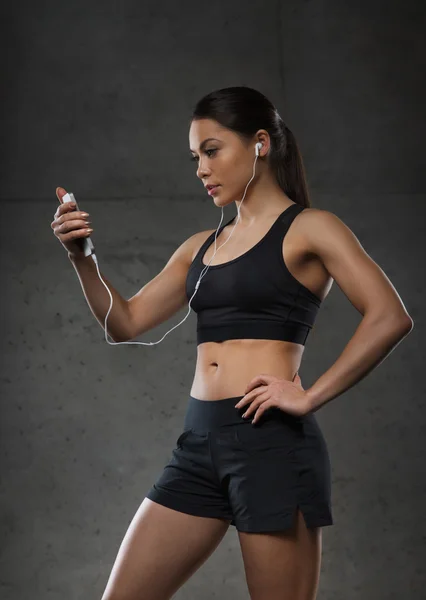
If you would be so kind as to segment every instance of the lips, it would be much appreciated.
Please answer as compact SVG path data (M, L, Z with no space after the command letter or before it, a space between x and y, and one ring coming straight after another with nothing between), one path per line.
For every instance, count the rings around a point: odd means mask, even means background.
M214 184L209 184L205 186L207 190L209 190L213 188L218 186L217 184L213 185Z
M218 187L220 187L220 185L216 185L214 186L206 186L207 192L210 196L213 196L217 194Z

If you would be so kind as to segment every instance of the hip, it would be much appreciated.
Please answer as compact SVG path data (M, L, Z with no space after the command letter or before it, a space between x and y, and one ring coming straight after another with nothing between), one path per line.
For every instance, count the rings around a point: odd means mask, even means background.
M242 416L246 408L236 408L235 404L242 398L240 396L208 401L198 399L190 395L185 415L183 431L179 438L178 443L182 443L188 435L201 436L211 439L213 443L228 443L236 449L244 450L248 456L263 457L274 451L286 454L290 454L297 451L306 456L322 456L329 460L327 445L314 413L301 416L295 416L285 412L275 406L266 410L255 424L251 423L251 418L245 420Z

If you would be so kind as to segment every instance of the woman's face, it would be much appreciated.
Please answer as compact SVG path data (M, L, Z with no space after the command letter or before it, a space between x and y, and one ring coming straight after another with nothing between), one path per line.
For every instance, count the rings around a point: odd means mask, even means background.
M243 198L245 189L253 174L253 169L255 158L255 143L260 140L256 139L247 148L236 134L228 129L223 127L215 121L210 119L192 120L189 135L189 145L192 158L196 163L196 174L204 185L218 185L211 196L217 206L225 206L235 201L239 201ZM247 190L247 194L255 183L259 173L259 162L256 162L256 174Z

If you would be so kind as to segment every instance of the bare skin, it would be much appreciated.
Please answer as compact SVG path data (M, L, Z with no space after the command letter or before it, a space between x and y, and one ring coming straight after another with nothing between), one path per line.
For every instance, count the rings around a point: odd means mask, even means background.
M208 558L223 538L231 522L224 520L192 516L155 503L145 498L137 512L122 543L102 600L168 600ZM373 323L390 314L385 324L406 322L407 314L397 293L382 271L366 253L350 230L333 214L313 208L307 208L296 217L283 241L283 258L292 275L322 300L327 296L334 280L359 312ZM207 119L190 124L190 149L198 162L197 175L202 182L221 185L212 199L217 207L225 206L235 201L240 211L240 218L229 242L216 253L212 265L224 263L243 254L263 237L277 217L292 201L278 185L265 160L270 149L269 133L259 129L250 144L245 144L232 132ZM265 533L238 532L248 587L251 600L316 600L321 562L321 528L308 529L301 512L297 509L292 529ZM200 344L197 349L197 360L191 395L201 400L207 401L243 395L246 385L260 372L291 380L299 369L304 349L301 345L283 341L242 339ZM196 253L212 230L195 233L178 248L160 273L127 301L129 340L144 333L171 317L188 304L185 287L188 269ZM256 141L263 144L253 179L242 204L246 186L253 174L254 149ZM217 239L217 247L226 240L233 223ZM214 251L213 243L204 256L204 264L208 263ZM203 142L209 137L215 137L217 141Z
M220 519L199 517L175 511L145 498L130 524L121 544L101 600L167 600L194 574L214 551L226 533L230 522Z

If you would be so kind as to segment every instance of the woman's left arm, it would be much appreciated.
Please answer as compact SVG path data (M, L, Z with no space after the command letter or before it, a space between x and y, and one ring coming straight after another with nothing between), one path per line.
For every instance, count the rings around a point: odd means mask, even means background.
M358 382L383 361L412 329L414 324L395 289L383 271L365 251L352 231L333 213L319 209L305 210L303 231L312 250L320 259L331 276L356 309L364 316L354 334L335 363L309 388L305 390L307 402L311 412L338 396Z

